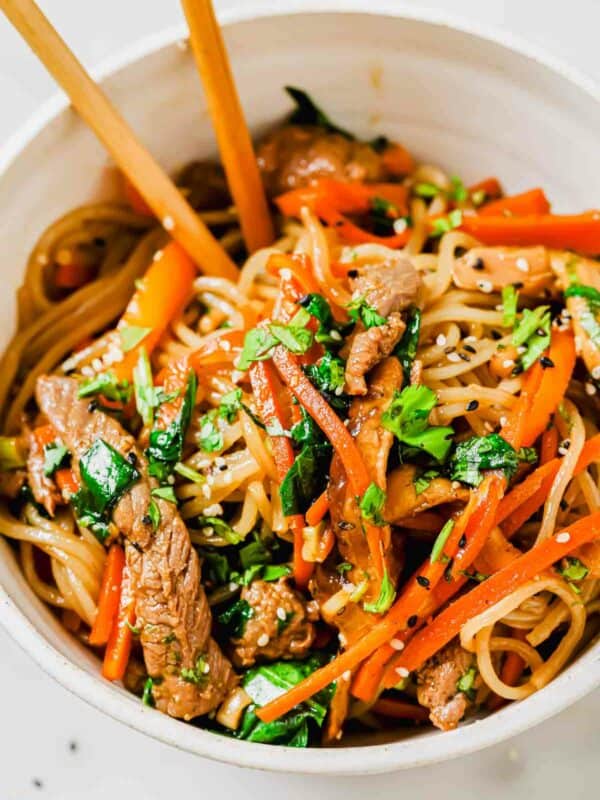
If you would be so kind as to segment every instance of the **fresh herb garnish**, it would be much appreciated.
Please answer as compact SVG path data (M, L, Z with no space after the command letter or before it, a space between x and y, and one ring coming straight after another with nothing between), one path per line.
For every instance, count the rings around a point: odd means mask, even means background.
M304 366L305 373L318 390L322 393L331 406L339 411L345 411L349 405L349 398L343 392L345 381L345 364L341 359L327 350L322 358L314 364Z
M217 452L223 449L224 445L223 435L217 424L217 412L215 408L199 419L199 431L197 437L198 444L201 450L207 453Z
M221 398L218 410L219 416L224 419L231 425L235 420L241 407L242 389L236 388L225 394Z
M386 324L386 318L379 314L373 306L369 305L364 297L358 297L350 302L347 306L348 316L355 322L361 321L366 329L373 327L380 326Z
M428 469L423 472L415 474L413 481L416 497L426 491L432 481L436 478L440 477L440 471L433 469Z
M478 486L483 478L482 471L489 470L502 470L508 481L516 474L520 460L533 463L538 457L532 448L523 448L517 452L507 441L495 432L483 437L471 437L457 446L449 465L451 480L458 480L473 486Z
M511 327L515 325L517 312L518 293L514 285L510 284L502 288L503 321L503 327Z
M413 194L426 199L433 198L444 191L438 186L429 182L418 182L413 188Z
M355 139L354 135L333 123L325 112L319 107L314 102L308 94L303 90L299 88L290 86L284 86L285 90L297 106L290 118L290 123L301 125L313 125L324 129L329 132L337 133L351 141Z
M329 346L338 346L343 342L343 337L349 328L349 324L339 324L335 322L329 303L322 295L315 293L310 293L301 298L299 302L304 309L319 322L319 326L314 338L319 343Z
M176 498L173 486L166 485L151 490L151 494L153 497L157 497L165 501L177 505L177 498Z
M152 330L152 328L135 326L128 326L119 329L119 333L121 342L121 348L124 354L134 349Z
M421 323L421 310L415 306L411 306L406 315L405 321L406 327L404 332L393 353L399 360L403 370L404 384L409 384L411 371L417 351L420 333Z
M202 654L198 656L193 668L182 668L180 671L180 677L186 682L199 686L206 682L209 670L209 666L206 655Z
M149 470L150 474L162 480L171 472L175 464L180 461L182 457L185 437L190 421L195 402L197 385L195 372L190 370L187 381L186 387L178 414L166 429L153 429L150 434L148 447L146 451L149 459Z
M432 229L430 235L431 238L439 237L461 226L462 224L462 211L459 209L454 209L446 216L440 217L433 220Z
M174 472L195 483L203 483L207 480L205 476L196 470L181 462L177 462L174 467Z
M96 395L100 395L109 400L125 404L130 401L132 388L128 381L119 381L113 372L107 371L87 379L81 382L78 388L78 398L82 399Z
M386 568L381 583L379 595L376 601L371 603L363 603L364 610L370 613L383 614L389 609L393 602L396 594L395 589L389 577L388 572Z
M155 500L151 498L147 510L147 514L150 519L152 526L155 531L157 530L160 523L161 516L160 511L158 505Z
M386 494L376 483L372 482L367 489L360 501L359 505L363 518L369 522L379 526L386 524L381 513L385 505L386 499Z
M245 599L239 599L218 615L218 621L226 630L229 637L237 638L241 638L244 634L247 622L254 616L254 611L251 605Z
M239 544L243 537L240 536L226 521L219 517L207 516L203 516L198 519L201 529L209 527L213 529L214 533L230 544Z
M144 684L142 696L142 703L147 706L154 707L155 703L154 698L152 692L154 684L154 679L149 676L146 680Z
M452 444L450 438L454 432L451 427L431 426L428 421L429 416L437 401L437 396L434 391L424 385L406 387L400 392L396 391L390 405L382 416L382 426L396 435L400 442L412 450L421 450L433 456L439 463L445 459Z
M577 283L572 283L564 292L565 298L574 297L578 297L583 298L586 302L585 306L579 313L579 321L581 326L588 336L595 347L600 349L600 325L597 318L598 313L600 309L600 292L594 287Z
M247 370L253 362L269 359L277 342L274 336L266 328L255 328L248 331L245 336L243 348L238 360L237 368L243 371Z
M331 446L308 414L302 408L302 420L293 427L291 433L294 442L302 447L296 457L294 462L281 483L279 490L284 515L288 516L305 512L314 499L321 493L327 480L329 463L331 455Z
M589 573L588 567L575 557L569 556L564 559L563 563L564 565L559 568L558 571L564 578L570 581L580 581L585 579Z
M550 336L551 314L548 306L539 306L532 310L524 309L522 314L514 329L512 337L512 344L516 347L526 346L527 350L520 357L519 362L523 370L527 370L540 357L550 344Z
M44 466L43 471L45 476L50 477L71 457L68 450L60 441L54 441L44 446Z
M456 685L457 691L461 692L467 695L472 701L475 696L474 684L478 673L476 666L471 666L459 679Z
M145 425L149 426L152 425L154 418L154 410L158 404L157 391L154 386L152 372L145 346L140 349L138 360L133 369L133 378L136 407Z
M455 522L450 518L444 525L438 535L431 550L430 559L430 563L436 563L442 557L444 548L449 537L453 529Z

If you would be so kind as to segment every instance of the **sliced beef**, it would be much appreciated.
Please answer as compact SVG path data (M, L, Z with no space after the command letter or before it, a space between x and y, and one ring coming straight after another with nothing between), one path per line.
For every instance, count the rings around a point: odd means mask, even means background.
M385 518L392 523L404 518L414 516L430 508L446 503L467 502L469 498L469 490L459 484L442 477L433 478L421 493L417 494L414 481L417 475L417 469L414 465L405 464L393 470L388 476L387 502L384 511Z
M0 472L0 495L10 499L15 499L18 495L20 491L27 482L27 473L23 468L4 472Z
M62 497L53 479L44 474L45 456L44 449L33 432L28 432L28 438L29 452L27 462L27 467L29 482L35 501L43 506L50 516L54 516L56 505L62 502Z
M378 263L359 268L357 277L350 281L354 299L361 298L382 317L386 320L384 324L366 328L359 322L351 338L345 371L346 391L352 395L364 395L367 391L365 376L380 361L390 355L404 332L405 326L401 312L416 301L422 280L407 257L390 251L390 257Z
M242 638L233 639L232 660L237 667L248 667L261 660L273 661L280 659L303 658L310 649L315 635L314 626L308 618L305 602L301 595L291 588L286 578L282 578L275 582L256 580L242 590L241 599L247 602L252 610L252 616L247 620Z
M532 297L539 297L544 290L552 286L553 280L548 251L543 246L521 248L515 247L476 247L471 249L464 255L455 260L453 268L453 280L456 286L465 289L479 290L483 285L495 291L500 291L505 287L512 284L520 284L520 294Z
M271 197L308 184L311 180L324 177L347 181L365 181L370 182L387 180L389 174L380 155L369 144L349 139L337 133L330 133L317 126L287 125L274 131L264 138L257 147L257 160L267 192Z
M218 706L235 679L231 666L211 637L211 614L200 580L200 565L196 552L192 549L187 529L174 505L159 498L154 498L160 512L160 522L155 532L148 516L151 490L157 483L148 477L146 460L136 447L134 440L116 420L98 411L90 411L87 402L77 399L77 383L70 378L42 377L37 381L36 396L38 404L73 455L75 469L80 458L97 439L103 439L123 456L134 460L141 477L118 502L113 513L113 521L126 539L126 555L146 668L151 677L156 678L153 693L157 708L171 716L188 719L207 713Z
M458 690L457 683L473 664L473 656L465 650L456 642L452 642L424 664L417 674L417 697L420 704L430 710L430 720L437 727L444 731L454 729L464 716L470 704L469 699L465 693Z

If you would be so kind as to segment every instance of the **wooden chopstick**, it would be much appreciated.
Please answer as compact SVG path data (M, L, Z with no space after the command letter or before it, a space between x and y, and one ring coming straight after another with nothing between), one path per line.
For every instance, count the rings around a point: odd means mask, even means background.
M221 158L233 198L238 211L243 235L249 252L271 244L274 237L273 225L247 125L233 78L221 31L215 16L211 0L181 0L188 24L192 48L204 88L219 147Z
M170 179L142 144L96 83L92 79L33 0L0 0L0 8L69 97L74 107L102 142L130 181L138 190L171 236L186 250L205 274L237 280L239 273L237 267L184 198Z

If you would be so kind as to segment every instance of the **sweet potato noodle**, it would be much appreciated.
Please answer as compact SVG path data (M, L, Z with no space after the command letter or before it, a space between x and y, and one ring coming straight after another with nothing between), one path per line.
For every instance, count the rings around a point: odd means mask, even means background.
M431 164L417 164L402 146L382 138L360 143L295 90L298 108L289 122L257 145L258 159L279 229L274 245L247 256L221 169L205 162L190 163L175 177L179 187L240 266L239 281L203 276L128 184L114 203L90 204L68 212L43 233L32 251L18 297L18 327L1 363L0 531L14 542L28 583L73 634L96 650L106 679L117 680L165 713L244 739L297 746L337 742L346 731L432 723L446 731L479 710L491 711L543 688L595 636L600 605L600 438L597 427L600 363L600 214L555 216L541 188L506 196L495 177L471 186Z

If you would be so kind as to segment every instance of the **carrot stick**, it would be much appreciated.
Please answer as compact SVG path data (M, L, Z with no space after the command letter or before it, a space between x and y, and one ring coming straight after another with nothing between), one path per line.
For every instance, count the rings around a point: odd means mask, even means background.
M412 720L416 722L427 721L429 714L427 709L418 705L404 701L388 698L381 698L372 706L370 710L383 716L395 719L401 719Z
M275 371L269 362L261 361L255 363L250 367L249 374L254 396L261 419L266 426L272 426L276 421L281 429L287 428L287 421L279 402ZM293 533L293 543L294 547L293 560L294 579L299 586L306 587L315 565L304 560L302 553L304 520L301 514L288 517L288 523ZM284 479L295 460L294 450L289 438L285 436L270 436L271 448L280 483Z
M109 549L104 568L98 603L98 612L89 636L89 643L94 646L107 644L118 610L123 570L125 563L124 549L117 544L113 544Z
M270 274L276 276L284 269L289 270L296 282L305 294L312 293L319 293L319 287L312 274L308 258L304 255L292 256L285 253L273 253L268 260L265 269Z
M316 526L325 516L329 510L329 504L327 488L313 503L311 507L307 511L305 515L306 524L310 526Z
M146 335L124 355L123 360L114 365L114 372L120 380L130 379L133 368L137 362L142 345L149 354L156 345L168 326L182 311L191 294L193 281L196 276L196 270L192 261L177 242L171 242L166 245L158 259L152 262L127 307L117 327L122 336L128 328L148 329Z
M370 477L354 440L337 415L306 377L294 357L282 347L277 347L274 352L273 361L284 382L327 437L343 464L352 493L357 496L362 496L370 484ZM389 541L389 528L384 528L365 522L366 536L370 554L378 575L381 579L384 573L383 552Z
M131 591L129 571L125 564L122 572L121 589L119 596L118 611L113 623L105 652L102 670L103 677L113 681L122 680L126 671L131 650L133 634L131 629L136 620L135 605Z
M442 612L409 643L394 666L394 675L388 670L384 683L385 687L394 686L398 680L397 668L415 670L456 636L465 623L493 605L527 581L535 577L580 546L600 537L600 511L579 520L571 526L535 546L466 594L456 600Z
M556 457L557 453L559 440L558 431L556 427L553 425L545 430L542 436L540 451L540 464L542 465L550 461Z
M544 214L549 214L550 210L550 204L544 192L541 188L536 188L520 194L507 197L488 203L481 207L478 212L480 216L498 216L502 215L513 216L522 216Z
M560 249L571 249L584 255L595 255L600 253L600 212L594 211L576 215L531 215L520 217L463 215L461 229L488 245L511 245L518 246L539 245Z
M73 471L69 468L63 468L55 471L54 479L60 491L65 492L69 495L75 494L79 489L79 484Z
M496 177L489 177L469 187L469 193L471 196L476 193L483 193L485 200L492 200L502 196L503 192L501 185Z
M381 155L381 161L384 168L392 175L398 177L403 177L413 171L415 165L413 157L408 150L398 143L392 141L385 149Z

